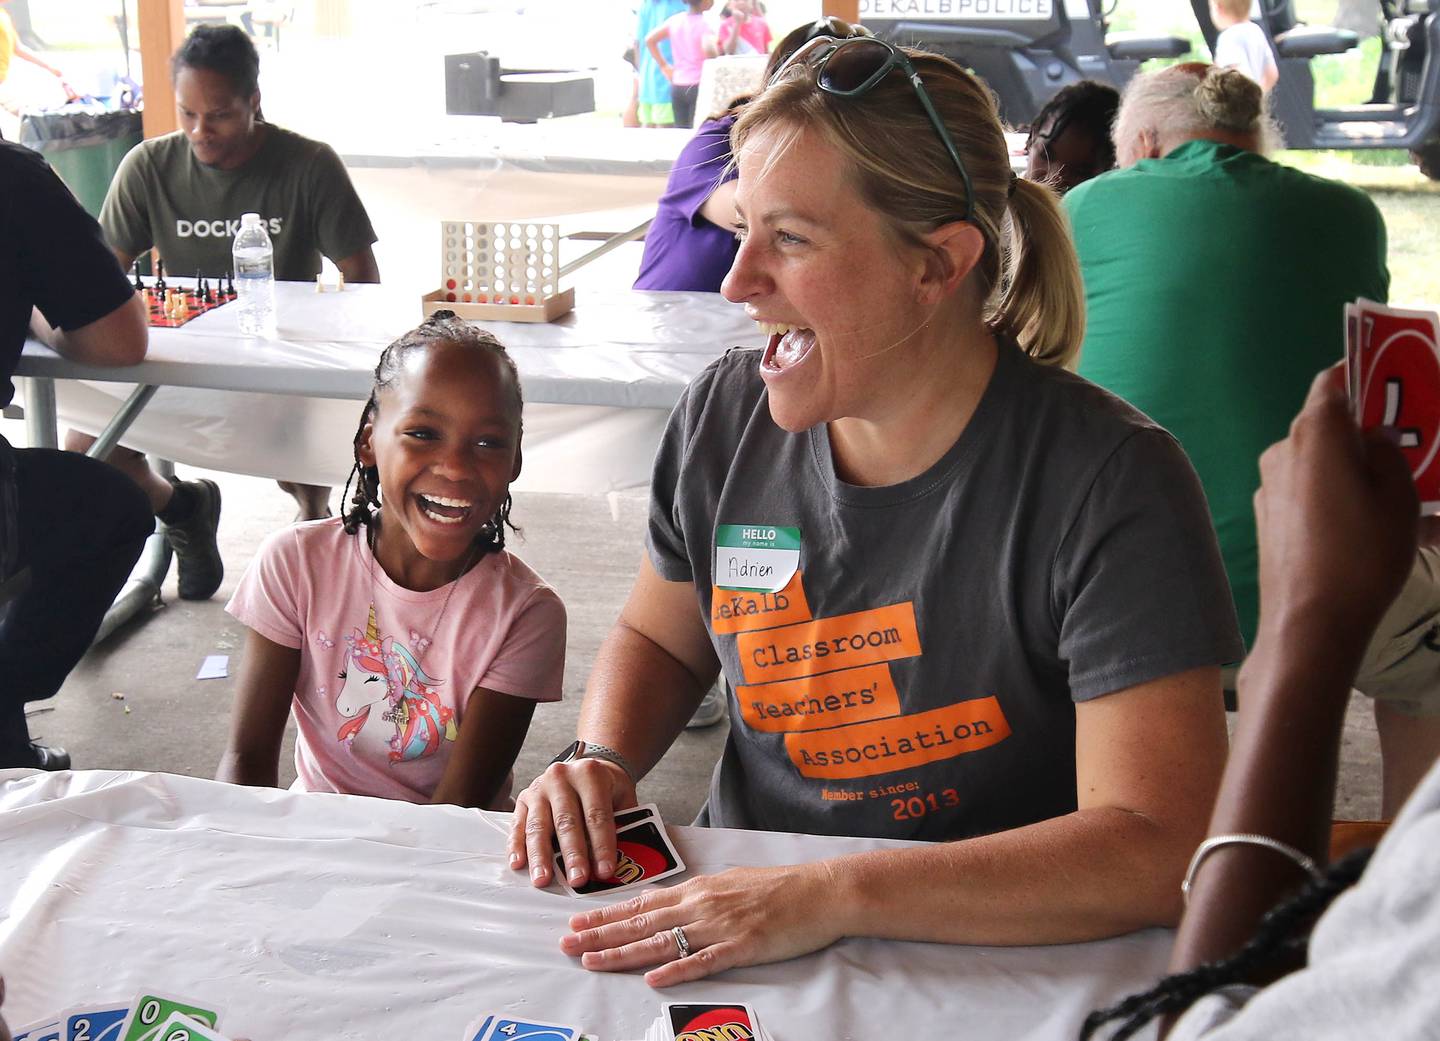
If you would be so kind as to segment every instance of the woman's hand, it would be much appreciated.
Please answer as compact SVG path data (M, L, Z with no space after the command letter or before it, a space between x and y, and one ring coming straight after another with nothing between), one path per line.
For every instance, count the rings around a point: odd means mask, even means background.
M828 946L845 935L834 901L836 876L833 863L823 862L770 868L735 868L715 875L699 876L671 888L653 889L631 900L571 916L572 933L561 938L561 950L580 959L585 968L598 971L621 971L659 964L645 975L646 983L658 988L698 979L735 967L790 959ZM683 958L673 928L682 928L691 953Z
M1259 539L1262 633L1307 632L1307 640L1339 639L1358 643L1360 649L1405 579L1415 558L1418 505L1406 462L1398 449L1379 431L1359 432L1348 406L1340 367L1328 369L1317 377L1287 439L1269 448L1260 459L1262 484L1254 499Z
M558 841L571 888L584 884L589 878L610 878L615 871L617 847L613 812L636 805L635 788L625 771L616 764L597 758L584 758L565 763L553 763L518 796L508 848L510 868L517 870L529 865L532 884L539 888L549 884L554 873L551 864L554 837Z

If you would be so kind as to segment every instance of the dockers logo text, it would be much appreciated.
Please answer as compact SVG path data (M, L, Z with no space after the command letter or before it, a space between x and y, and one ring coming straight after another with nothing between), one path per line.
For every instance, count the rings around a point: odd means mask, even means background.
M239 218L223 220L176 220L176 235L181 238L205 238L210 237L228 239L232 239L239 233L241 222ZM271 217L265 220L269 236L279 236L282 232L283 218Z

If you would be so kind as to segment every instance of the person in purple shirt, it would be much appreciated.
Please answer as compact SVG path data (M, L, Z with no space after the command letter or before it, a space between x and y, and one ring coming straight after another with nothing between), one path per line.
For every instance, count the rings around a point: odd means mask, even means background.
M738 245L734 232L734 192L736 175L728 134L740 109L751 99L751 95L740 95L722 113L704 121L676 158L647 236L639 275L633 286L638 290L719 292L722 281L734 261ZM838 21L823 18L790 31L770 55L762 82L768 83L772 75L801 45L818 36L836 36ZM848 26L840 31L848 36Z

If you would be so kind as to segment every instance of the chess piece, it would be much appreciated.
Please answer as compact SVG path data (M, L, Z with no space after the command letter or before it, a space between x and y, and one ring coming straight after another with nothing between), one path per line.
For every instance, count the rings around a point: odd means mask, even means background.
M140 266L140 259L137 257L133 265L133 269L135 278L134 287L137 292L143 293L146 288L141 277Z

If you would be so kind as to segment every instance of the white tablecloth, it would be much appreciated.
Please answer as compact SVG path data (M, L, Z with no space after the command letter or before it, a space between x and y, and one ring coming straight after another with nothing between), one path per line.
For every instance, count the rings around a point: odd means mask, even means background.
M979 1041L1070 1041L1086 1011L1151 982L1169 953L1170 933L1153 930L1098 943L1038 948L983 948L851 939L793 962L742 969L663 992L651 991L638 974L589 973L557 948L568 915L596 900L534 889L506 865L502 832L509 816L352 797L242 788L172 775L93 771L51 775L0 771L0 970L9 985L5 1014L13 1026L79 1002L125 998L147 985L220 1004L225 1033L266 1041L355 1038L383 1041L450 1041L479 1011L501 1010L581 1025L604 1040L641 1037L664 1000L748 1000L778 1041L940 1037ZM671 830L692 872L714 872L733 865L794 863L894 843L676 827Z
M35 343L27 344L18 374L56 377L61 420L93 434L102 428L136 381L163 386L122 443L184 463L221 470L321 484L341 484L351 468L351 440L380 350L422 319L418 298L383 286L350 286L345 293L318 294L310 283L277 284L278 337L273 340L240 336L234 304L206 313L178 329L152 329L149 356L141 366L116 370L74 365ZM579 292L575 311L553 323L479 322L494 332L516 358L526 398L525 470L517 487L523 490L598 492L647 484L651 459L669 411L690 379L731 345L760 342L757 328L737 306L712 293Z

